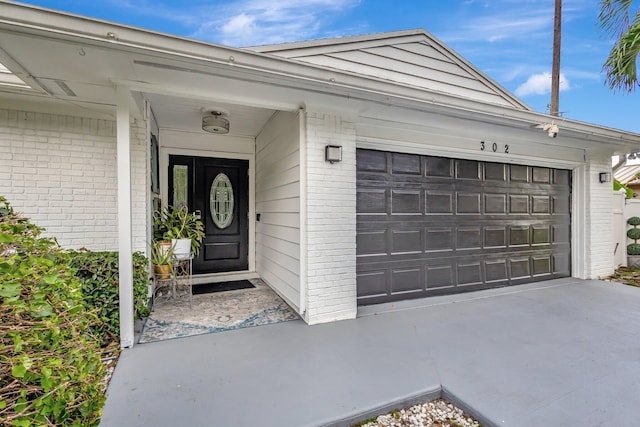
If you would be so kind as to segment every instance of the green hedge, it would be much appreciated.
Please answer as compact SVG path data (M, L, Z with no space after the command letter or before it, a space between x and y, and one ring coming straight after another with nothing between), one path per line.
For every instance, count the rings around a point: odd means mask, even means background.
M55 425L74 426L94 426L98 424L105 397L105 369L99 357L99 343L91 333L91 328L98 320L94 313L84 307L80 281L69 267L70 255L61 250L55 240L39 237L42 230L14 212L4 197L0 197L0 420L2 425L25 426Z
M70 255L70 265L76 270L76 275L81 281L85 305L96 310L101 322L93 327L94 331L99 335L102 341L117 340L119 336L119 307L118 252L73 251ZM140 252L136 252L133 257L134 265L133 273L134 289L134 309L136 318L141 319L149 316L148 299L148 259Z

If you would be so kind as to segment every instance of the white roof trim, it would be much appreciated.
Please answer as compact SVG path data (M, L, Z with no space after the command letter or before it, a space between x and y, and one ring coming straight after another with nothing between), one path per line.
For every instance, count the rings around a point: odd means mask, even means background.
M434 91L418 90L369 77L287 59L273 55L203 42L123 25L12 2L0 0L3 12L0 18L0 30L49 38L57 38L71 43L88 44L119 50L155 54L159 61L180 61L186 68L193 66L197 68L206 67L212 74L232 71L240 78L256 81L264 81L265 77L283 87L317 92L356 100L408 107L427 111L437 109L440 114L463 114L488 121L507 120L527 126L547 122L557 118L533 111L486 103ZM640 135L633 133L563 118L559 124L562 130L581 134L583 139L599 143L640 149ZM408 33L423 32L423 30L413 30Z

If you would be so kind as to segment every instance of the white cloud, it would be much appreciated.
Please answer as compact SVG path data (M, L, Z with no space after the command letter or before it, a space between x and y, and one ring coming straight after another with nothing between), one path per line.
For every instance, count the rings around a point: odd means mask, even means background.
M524 74L531 69L527 65L523 64L509 64L503 68L501 63L501 66L499 70L496 70L496 73L499 73L502 81L509 82L515 80Z
M201 22L191 36L233 46L243 46L276 43L317 37L323 22L328 19L358 5L360 0L243 0L227 4L222 8L216 9L216 13L203 14L199 16L216 16L215 19Z
M536 95L543 95L551 92L551 73L547 72L543 72L543 73L531 75L526 82L520 85L515 91L515 95L522 97L535 94ZM562 72L560 75L560 91L565 91L571 89L570 82Z
M446 33L441 33L441 38L447 42L474 42L482 41L493 43L505 41L537 39L548 34L553 29L553 8L538 4L534 7L530 4L519 2L514 3L507 1L492 5L491 9L485 14L478 14L466 16L454 29Z
M358 6L362 0L237 0L223 1L205 0L185 4L163 0L105 0L115 7L125 9L137 14L160 18L175 22L187 28L191 37L202 40L233 46L244 46L300 40L327 36L321 31L333 17L339 17L347 10Z
M515 14L503 13L497 16L487 16L479 18L472 24L469 27L472 33L475 33L476 37L492 43L497 41L536 37L547 32L550 27L553 23L553 16L543 12L537 12L527 16L519 16Z
M255 17L249 16L244 13L233 17L227 23L222 26L222 31L226 33L233 33L238 31L242 31L248 28L251 29L255 28Z
M258 34L263 32L256 23L256 17L248 15L245 12L232 17L220 27L222 34L227 35L232 35L237 40L252 40L256 38Z

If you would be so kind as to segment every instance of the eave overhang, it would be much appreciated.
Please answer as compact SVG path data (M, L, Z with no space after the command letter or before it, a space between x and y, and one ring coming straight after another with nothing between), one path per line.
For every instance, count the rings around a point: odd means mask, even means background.
M352 111L357 115L372 104L399 109L405 109L452 116L528 129L538 124L554 121L559 122L563 133L603 148L608 145L617 153L640 148L640 135L569 119L553 117L545 114L477 101L434 91L420 90L367 76L362 76L262 53L204 42L41 8L0 0L0 32L59 40L72 44L97 46L125 53L142 54L146 59L137 64L180 73L195 73L217 78L239 80L250 83L271 85L282 93L281 108L303 108L307 102ZM128 80L113 76L113 85L126 85L133 90L162 91L153 81Z

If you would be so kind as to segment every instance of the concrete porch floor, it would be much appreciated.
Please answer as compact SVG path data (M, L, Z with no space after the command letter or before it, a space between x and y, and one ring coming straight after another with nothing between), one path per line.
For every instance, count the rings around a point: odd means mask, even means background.
M123 352L111 382L101 426L301 426L348 425L362 414L424 397L436 397L443 388L446 395L488 425L508 426L635 425L640 418L640 289L608 282L563 279L514 287L363 308L358 319L313 326L296 321L141 345Z

